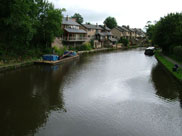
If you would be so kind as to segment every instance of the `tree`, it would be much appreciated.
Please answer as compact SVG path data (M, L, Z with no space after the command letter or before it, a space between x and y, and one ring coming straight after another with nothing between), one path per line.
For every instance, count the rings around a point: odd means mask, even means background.
M151 21L148 21L146 26L145 27L146 31L146 35L147 35L149 40L151 41L152 45L154 45L153 40L152 42L152 38L155 28L155 24L152 24Z
M84 24L91 25L91 23L89 22L87 22Z
M7 55L11 54L15 55L19 55L18 56L26 54L27 52L28 51L32 49L39 48L43 49L50 46L55 37L60 36L61 32L61 24L63 16L62 13L65 9L55 9L52 3L50 3L46 0L8 0L6 1L2 1L0 4L0 17L1 15L0 22L0 59L4 54Z
M71 17L74 18L75 18L77 23L82 24L84 20L82 16L78 13L76 13Z
M152 27L152 39L154 43L158 45L162 48L164 52L168 53L172 53L171 52L175 46L178 46L182 44L182 13L172 13L162 18L153 26ZM149 28L150 30L150 27Z
M127 46L129 42L126 38L122 38L122 36L119 40L119 43L121 43L125 46Z
M107 17L104 22L105 25L111 29L112 29L117 26L117 22L115 18L113 17Z
M39 10L37 14L37 19L38 17L37 24L35 26L37 31L36 32L32 41L34 44L40 47L50 47L50 46L53 41L55 37L59 37L60 36L62 32L61 30L61 26L62 18L63 18L62 11L64 11L64 9L54 9L54 7L52 3L49 3L45 1L40 1L39 6Z
M22 2L22 0L14 0L10 1L3 1L3 4L1 4L1 8L0 9L5 11L0 12L2 13L2 17L0 22L0 36L4 36L0 40L1 45L4 50L5 53L13 50L16 50L16 53L21 54L23 49L27 48L29 47L29 43L31 40L35 32L35 30L33 27L34 18L32 18L32 13L33 13L31 9L34 5L34 2L30 0L26 0ZM8 14L3 14L6 12Z

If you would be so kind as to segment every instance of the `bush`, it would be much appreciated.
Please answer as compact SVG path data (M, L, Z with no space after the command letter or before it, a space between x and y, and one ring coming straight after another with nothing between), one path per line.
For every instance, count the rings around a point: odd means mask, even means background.
M77 52L78 51L91 50L92 48L90 43L88 42L84 43L83 45L79 46L76 47Z
M94 48L94 41L93 38L90 42L92 48Z
M55 54L59 56L62 56L67 49L66 47L60 48L59 48L55 46L54 48L53 46L54 52Z
M178 59L176 60L181 60L182 62L182 46L177 46L173 48L173 52L174 56Z
M122 45L127 46L129 42L127 39L121 37L119 41L117 42L124 44Z

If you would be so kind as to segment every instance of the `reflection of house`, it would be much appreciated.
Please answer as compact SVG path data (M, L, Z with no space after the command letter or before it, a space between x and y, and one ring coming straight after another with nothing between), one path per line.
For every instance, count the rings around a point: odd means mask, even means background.
M80 28L80 24L78 24L75 20L75 19L67 17L65 18L63 18L62 24L62 28L64 31L64 35L63 33L62 39L64 44L73 45L79 45L86 41L87 41L87 32L84 30Z

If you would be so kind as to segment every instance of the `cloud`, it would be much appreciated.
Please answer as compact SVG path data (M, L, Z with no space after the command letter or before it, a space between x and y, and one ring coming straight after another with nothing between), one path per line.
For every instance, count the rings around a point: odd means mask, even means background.
M68 11L64 13L65 17L66 15L71 16L75 14L73 13L80 13L84 19L84 22L90 22L94 24L97 23L102 24L105 19L105 18L109 16L109 14L102 12L97 12L92 10L82 9L73 10L75 9L69 9L71 10L66 10Z
M181 7L182 3L182 0L113 0L109 1L105 0L57 0L49 0L51 3L52 1L56 8L66 8L67 12L64 14L72 15L75 13L79 13L84 17L84 21L94 23L98 22L99 23L103 23L106 17L110 16L115 17L119 25L129 25L132 27L138 27L143 28L145 25L147 21L152 20L150 21L158 20L165 15L172 12L180 12L182 11Z

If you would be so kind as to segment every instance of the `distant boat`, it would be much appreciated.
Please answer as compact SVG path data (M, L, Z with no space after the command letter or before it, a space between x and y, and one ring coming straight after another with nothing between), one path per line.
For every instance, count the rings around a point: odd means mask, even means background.
M155 47L147 47L149 48L145 49L145 55L151 56L155 55L154 54Z

